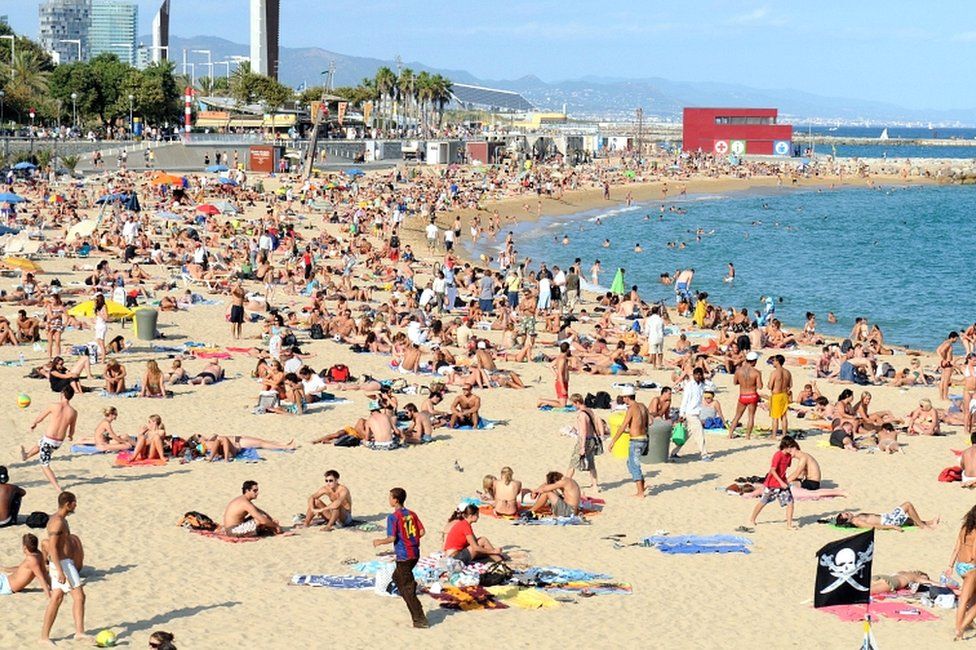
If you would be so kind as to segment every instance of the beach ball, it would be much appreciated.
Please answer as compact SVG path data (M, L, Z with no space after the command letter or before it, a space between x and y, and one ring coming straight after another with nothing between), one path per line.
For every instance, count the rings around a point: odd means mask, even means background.
M31 398L26 394L20 393L17 398L17 404L19 408L24 409L30 406L31 402Z
M115 646L117 640L116 635L112 630L105 629L98 633L95 640L97 646L102 648Z

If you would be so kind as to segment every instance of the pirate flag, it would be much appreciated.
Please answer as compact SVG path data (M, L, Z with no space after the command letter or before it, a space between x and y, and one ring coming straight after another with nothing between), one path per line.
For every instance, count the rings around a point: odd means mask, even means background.
M827 544L817 552L818 562L815 586L814 604L816 608L836 605L868 603L870 595L871 569L874 550L874 529L863 533Z

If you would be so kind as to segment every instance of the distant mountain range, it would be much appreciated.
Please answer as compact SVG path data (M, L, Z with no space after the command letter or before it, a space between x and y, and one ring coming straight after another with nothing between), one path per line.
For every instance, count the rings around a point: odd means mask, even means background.
M439 68L416 62L402 62L403 66L414 70L441 74L456 82L512 90L520 93L540 109L561 110L564 105L572 116L631 118L636 107L643 107L645 115L678 120L684 106L749 106L778 108L782 116L797 122L805 121L851 123L933 122L941 126L967 126L976 124L976 109L938 110L911 109L887 103L860 99L823 96L793 89L760 89L741 85L710 82L684 82L658 78L632 79L590 76L549 83L531 75L512 80L482 80L465 71ZM335 63L335 86L357 85L363 78L372 76L379 67L386 66L397 69L392 60L351 56L318 48L282 48L278 79L293 87L322 84L331 61ZM197 77L207 74L204 54L191 54L189 50L210 50L214 61L250 54L248 46L216 37L196 36L188 38L171 37L170 54L180 70L182 62L182 52L185 48L190 61L195 62ZM225 65L215 66L215 75L225 74ZM151 37L143 36L140 40L150 43Z

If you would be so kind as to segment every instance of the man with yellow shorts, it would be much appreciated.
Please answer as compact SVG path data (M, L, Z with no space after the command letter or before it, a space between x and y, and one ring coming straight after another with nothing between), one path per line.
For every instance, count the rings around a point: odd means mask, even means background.
M770 377L769 386L772 394L770 401L770 415L772 422L772 435L776 437L788 433L788 420L787 415L792 385L792 377L790 372L784 368L785 359L783 355L777 354L772 356L770 360L774 369Z

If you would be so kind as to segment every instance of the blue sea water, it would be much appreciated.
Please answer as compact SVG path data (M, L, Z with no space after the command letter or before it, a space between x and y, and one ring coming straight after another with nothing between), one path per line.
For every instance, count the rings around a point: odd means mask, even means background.
M673 301L673 288L659 284L659 274L690 266L697 270L693 288L709 292L709 302L753 311L761 308L760 295L771 295L778 299L777 314L786 325L801 328L806 310L817 313L819 331L835 335L848 335L855 316L864 316L881 327L888 342L933 349L949 331L976 321L976 294L972 282L976 240L969 232L976 200L976 186L923 186L870 189L777 189L754 192L681 197L665 204L687 210L683 215L665 211L663 221L659 216L660 202L627 206L616 205L568 216L553 217L514 226L518 255L544 261L565 267L579 256L587 279L592 261L599 259L604 270L599 284L609 286L617 266L626 269L626 286L637 284L643 299ZM504 234L495 242L484 242L470 252L495 254ZM722 282L729 261L734 263L738 275L732 285ZM835 313L839 322L832 326L825 321L828 310ZM684 250L667 248L667 242L686 242ZM695 231L700 228L709 233L696 243ZM636 243L641 243L644 253L633 252ZM560 243L565 234L570 238L570 245ZM604 238L612 241L609 249L602 246Z
M891 141L868 144L840 144L833 146L820 144L816 146L816 153L834 155L838 157L875 158L943 158L976 159L976 129L968 128L936 128L888 127L889 138L897 139L953 139L970 143L951 146L900 144ZM795 134L802 135L809 134L842 138L878 138L884 127L838 127L832 131L827 127L815 127L809 128L799 125L794 127Z

